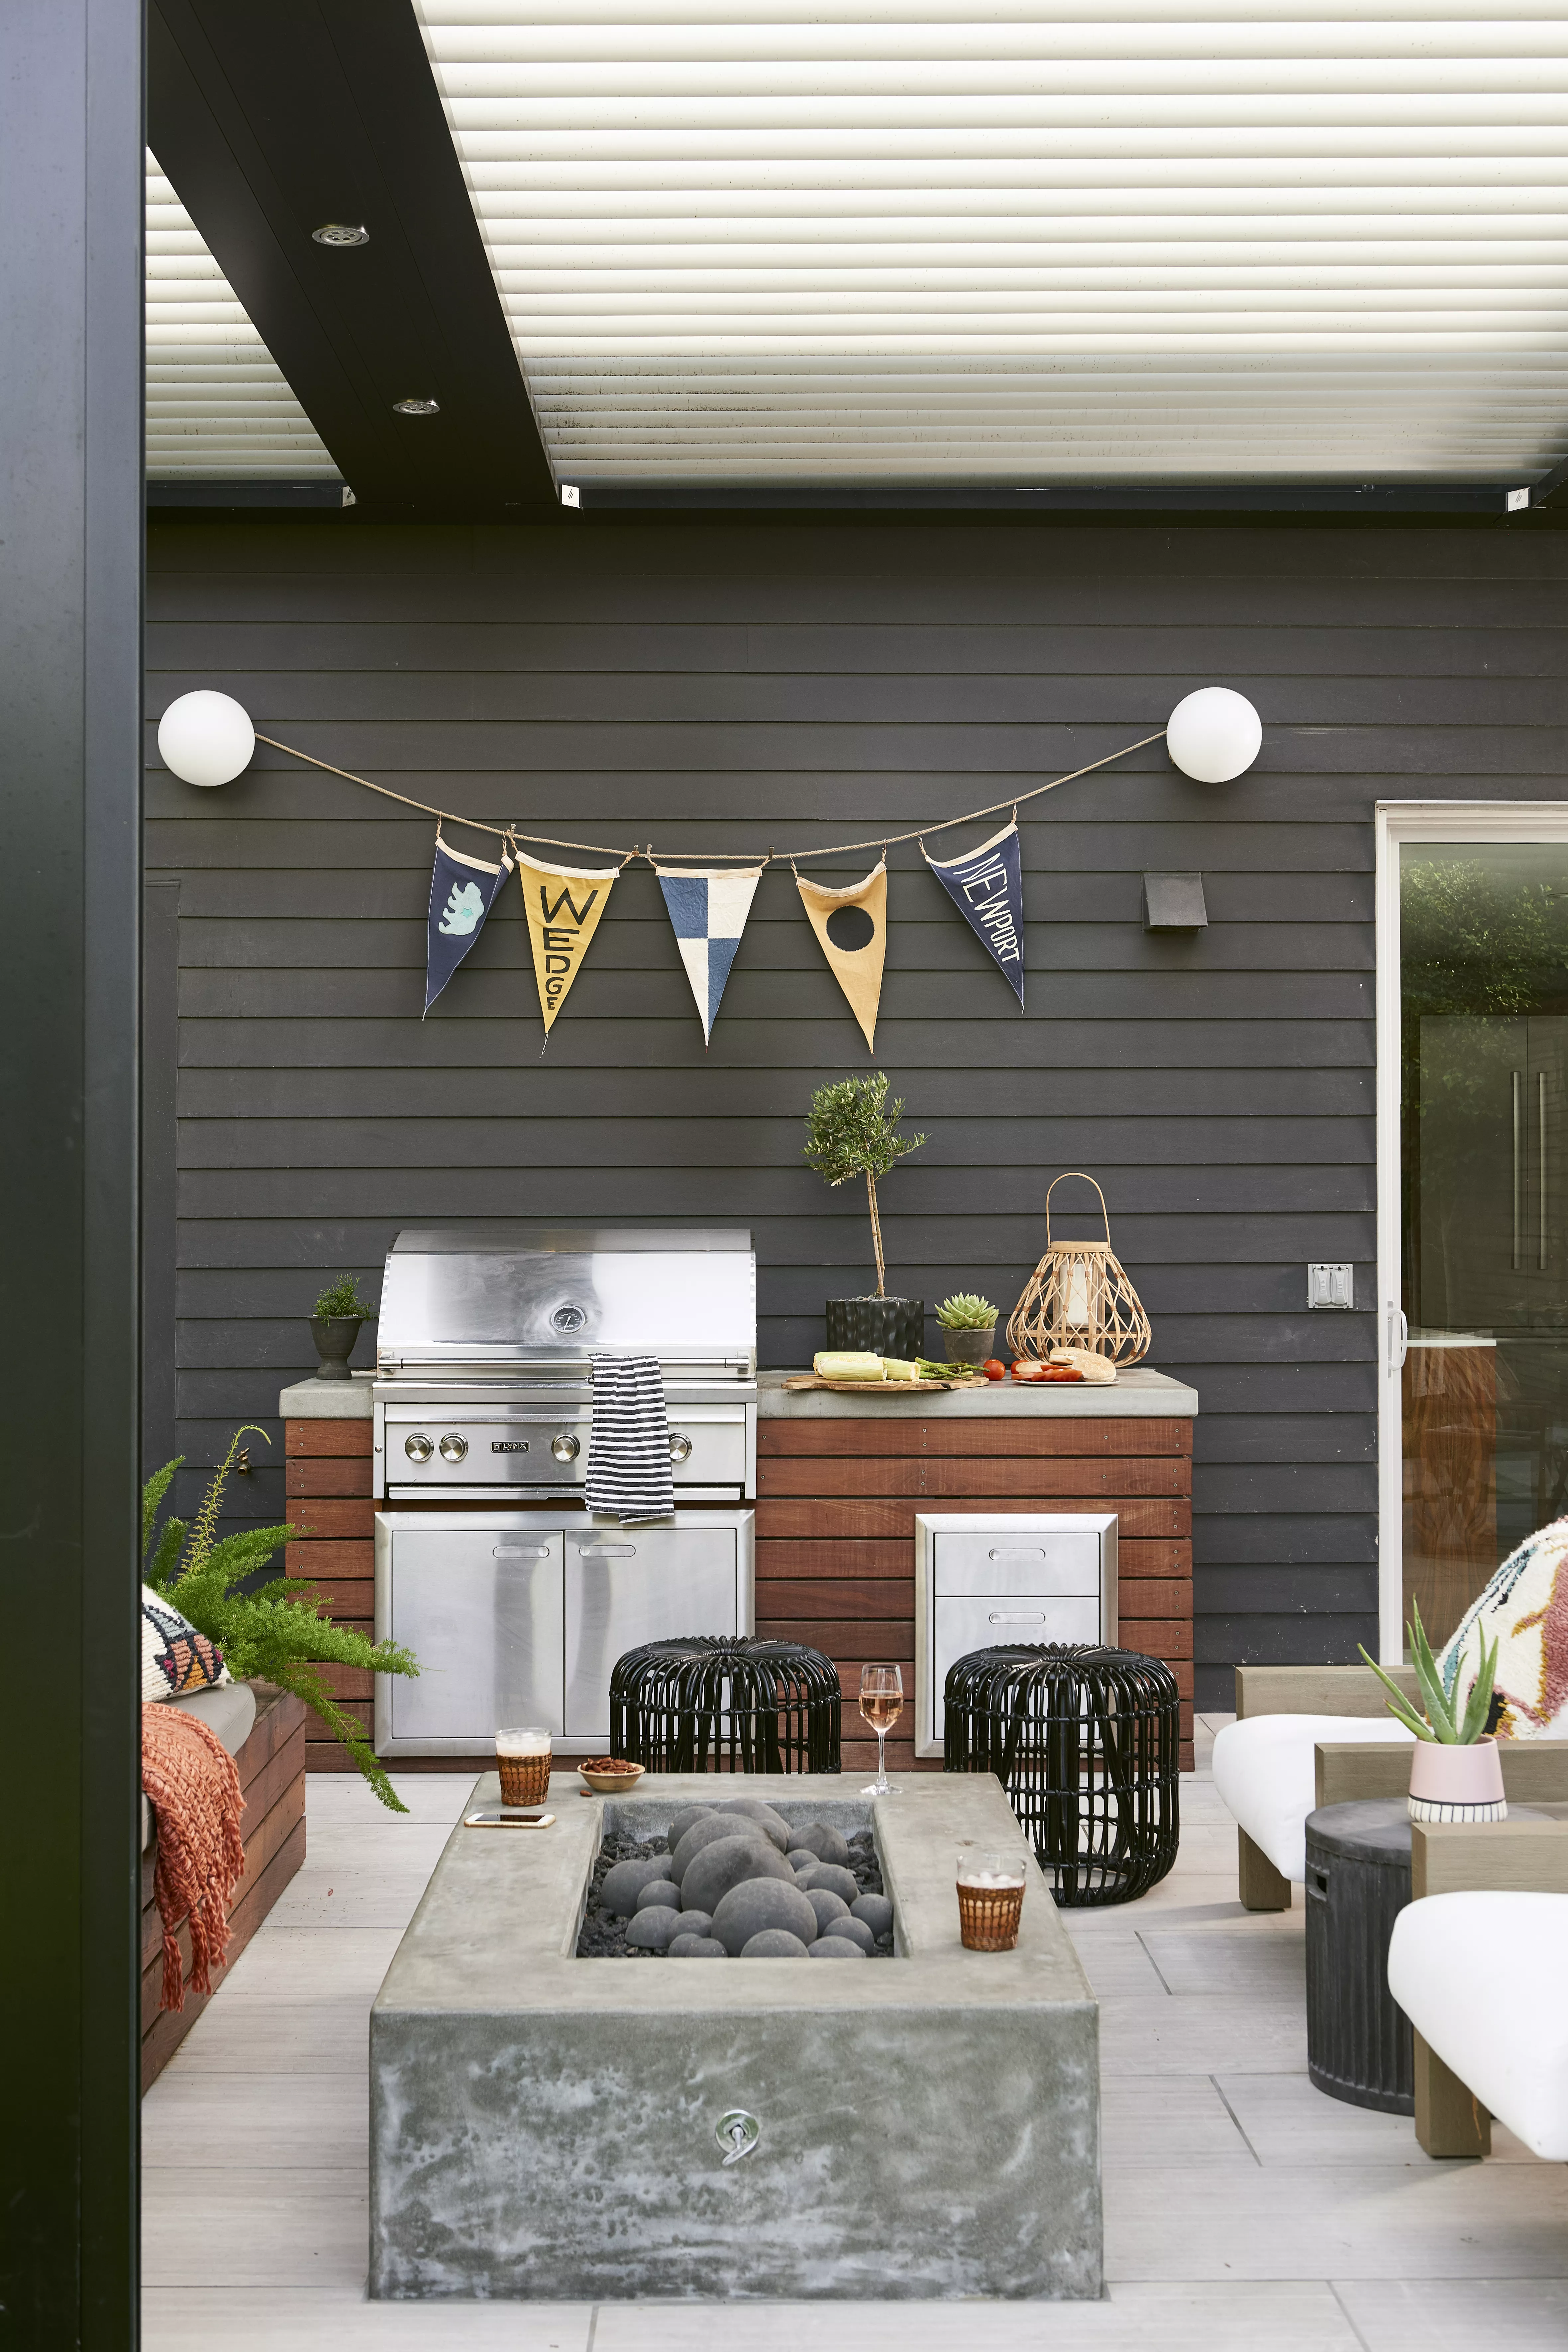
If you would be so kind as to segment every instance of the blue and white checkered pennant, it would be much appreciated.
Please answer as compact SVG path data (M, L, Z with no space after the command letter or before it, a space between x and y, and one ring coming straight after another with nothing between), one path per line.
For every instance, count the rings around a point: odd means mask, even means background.
M673 872L658 869L660 886L708 1041L739 946L762 869L760 866L750 869L718 871L698 870Z

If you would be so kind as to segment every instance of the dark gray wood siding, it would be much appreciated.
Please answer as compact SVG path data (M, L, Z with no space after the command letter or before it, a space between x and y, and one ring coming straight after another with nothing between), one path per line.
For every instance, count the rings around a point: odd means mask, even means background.
M1373 803L1383 797L1554 798L1563 793L1566 539L1539 533L804 525L404 530L346 526L158 526L152 534L149 714L198 684L234 691L266 731L436 803L587 840L701 851L877 835L991 802L1147 733L1193 686L1231 683L1258 703L1267 732L1257 768L1228 787L1190 782L1154 748L1026 812L1028 1008L1024 1015L910 845L893 852L888 966L874 1061L820 956L785 866L766 873L709 1051L649 868L627 870L545 1055L516 888L429 1019L419 1022L432 824L265 750L242 781L208 794L150 772L149 870L179 882L178 1438L193 1464L211 1461L239 1418L276 1427L277 1388L311 1367L305 1318L323 1271L377 1271L402 1223L478 1214L693 1216L749 1223L760 1255L763 1362L804 1363L819 1339L821 1298L866 1285L869 1244L861 1203L823 1188L800 1160L802 1114L822 1078L882 1066L930 1140L884 1188L890 1273L932 1304L952 1287L982 1288L1009 1309L1042 1245L1045 1184L1058 1170L1090 1169L1107 1190L1116 1244L1154 1319L1154 1362L1198 1387L1195 1548L1199 1703L1227 1706L1237 1660L1347 1658L1375 1626L1374 1318L1305 1312L1306 1262L1353 1260L1364 1310L1374 1281ZM1142 872L1202 870L1211 927L1188 938L1143 931ZM280 1517L279 1448L239 1507ZM859 878L876 852L810 870L833 884Z

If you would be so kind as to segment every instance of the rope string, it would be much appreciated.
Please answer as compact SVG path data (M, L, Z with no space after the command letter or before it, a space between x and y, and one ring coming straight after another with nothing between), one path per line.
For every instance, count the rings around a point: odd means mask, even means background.
M1008 799L894 835L795 850L769 850L760 862L805 859L831 858L879 846L882 850L911 841L923 843L922 835L955 828L1011 808L1014 813L1024 803L1108 766L1165 738L1163 727L1139 740ZM534 835L511 824L503 825L442 810L310 755L257 731L255 740L424 814L491 834L514 844L526 842L617 858L625 865L638 857L657 866L652 844L645 850ZM760 854L755 851L717 850L664 853L667 859L685 864L729 861L757 865Z

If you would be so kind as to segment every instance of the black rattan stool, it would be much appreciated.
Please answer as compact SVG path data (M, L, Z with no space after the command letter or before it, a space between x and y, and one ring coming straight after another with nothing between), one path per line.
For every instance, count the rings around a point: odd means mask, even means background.
M610 1682L610 1746L616 1756L662 1772L837 1773L840 1769L841 1704L837 1670L825 1655L803 1644L773 1640L692 1637L642 1645L618 1659Z
M1174 1675L1160 1660L1115 1649L1077 1644L999 1646L971 1654L950 1667L944 1689L944 1770L994 1772L1002 1783L1060 1906L1107 1906L1136 1899L1171 1871L1178 1847L1179 1698Z

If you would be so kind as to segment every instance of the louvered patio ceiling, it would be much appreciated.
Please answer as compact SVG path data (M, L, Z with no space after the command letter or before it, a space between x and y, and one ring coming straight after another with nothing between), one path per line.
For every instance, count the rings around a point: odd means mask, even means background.
M991 5L969 15L905 0L553 0L531 13L503 0L417 0L425 37L512 337L555 473L573 483L1334 483L1538 479L1568 450L1568 284L1563 135L1568 26L1557 6L1510 6L1507 18L1394 5Z

